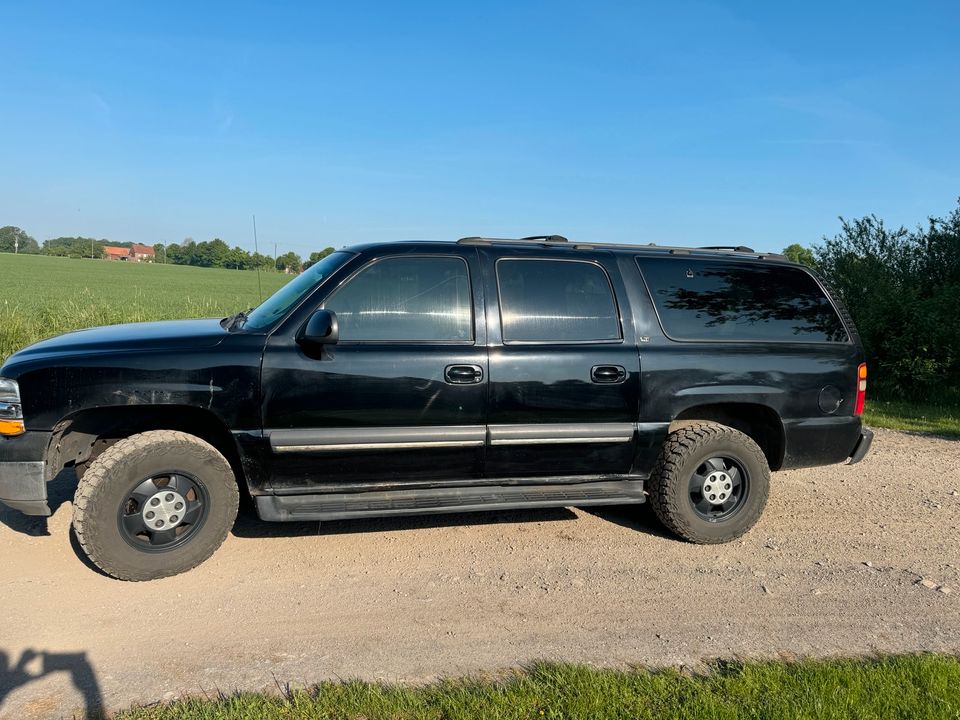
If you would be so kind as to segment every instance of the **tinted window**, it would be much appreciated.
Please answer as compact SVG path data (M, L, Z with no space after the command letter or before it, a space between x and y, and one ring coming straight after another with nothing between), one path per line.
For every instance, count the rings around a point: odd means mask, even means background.
M334 311L338 318L340 338L344 341L468 341L472 339L472 301L466 263L459 257L405 257L386 258L367 266L324 303L324 307Z
M834 308L813 278L801 269L781 266L731 262L657 258L637 258L638 263L649 287L666 333L676 339L728 340L732 341L759 340L813 342L842 342L847 340L847 334Z
M502 259L497 264L503 338L505 342L571 342L615 340L621 337L616 305L610 284L605 272L599 266L584 262L541 260L518 260Z

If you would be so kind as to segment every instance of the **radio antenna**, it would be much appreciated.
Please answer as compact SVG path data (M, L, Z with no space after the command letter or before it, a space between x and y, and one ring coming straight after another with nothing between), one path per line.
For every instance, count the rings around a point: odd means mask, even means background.
M256 268L258 284L258 288L260 303L262 303L263 299L261 275L260 263L258 261ZM255 247L255 254L259 256L256 222L255 214L252 216L253 220L253 231Z

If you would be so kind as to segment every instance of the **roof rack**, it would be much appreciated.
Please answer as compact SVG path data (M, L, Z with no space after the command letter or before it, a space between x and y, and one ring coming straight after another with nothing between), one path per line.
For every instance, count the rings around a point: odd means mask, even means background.
M529 236L522 238L515 239L505 238L496 238L475 236L465 237L458 240L458 244L480 244L503 243L524 243L541 245L547 243L569 243L568 239L560 235L546 235L542 236Z
M595 248L604 248L634 250L649 248L655 250L664 250L673 255L686 255L697 252L740 253L752 255L758 258L772 258L776 260L786 260L784 256L778 253L759 252L743 245L709 245L702 247L682 247L652 243L615 243L571 242L561 235L535 235L529 237L517 238L464 237L457 240L457 245L492 245L496 244L517 245L538 245L542 247L554 245L566 247L572 250L591 250Z
M700 246L699 249L708 250L727 250L736 252L755 253L756 251L751 248L744 246Z

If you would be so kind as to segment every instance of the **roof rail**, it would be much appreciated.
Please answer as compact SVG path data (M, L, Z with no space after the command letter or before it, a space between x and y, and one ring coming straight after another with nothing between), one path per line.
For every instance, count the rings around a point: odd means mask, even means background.
M652 243L641 244L631 243L576 242L557 235L548 236L535 236L517 239L481 237L465 237L458 240L456 244L471 245L510 244L564 247L573 250L610 249L625 249L629 250L650 249L665 251L674 255L684 255L701 252L740 253L752 255L759 259L767 258L781 260L786 259L781 254L758 252L746 246L720 246L686 247L659 245Z
M549 242L568 242L568 239L566 237L559 235L547 235L543 236L528 236L520 239L525 240L543 240Z
M567 243L568 239L560 235L547 235L543 236L530 236L518 239L485 237L475 236L465 237L458 240L458 244L478 244L501 243L527 243L534 244L557 243Z
M702 246L697 249L710 250L727 250L736 252L755 253L756 251L749 247L740 245L742 246Z

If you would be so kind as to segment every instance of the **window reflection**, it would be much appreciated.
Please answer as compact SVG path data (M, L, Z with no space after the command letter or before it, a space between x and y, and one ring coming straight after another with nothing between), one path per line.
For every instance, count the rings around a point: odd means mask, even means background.
M667 334L676 339L736 340L762 340L812 342L844 342L849 338L833 306L813 278L801 269L783 266L717 261L662 258L637 258Z
M501 259L497 264L503 336L505 342L573 342L618 340L621 336L617 308L606 273L599 267L591 263L575 261Z
M323 305L337 314L340 337L342 341L469 341L473 338L472 301L466 263L460 257L396 257L382 260L364 268Z

